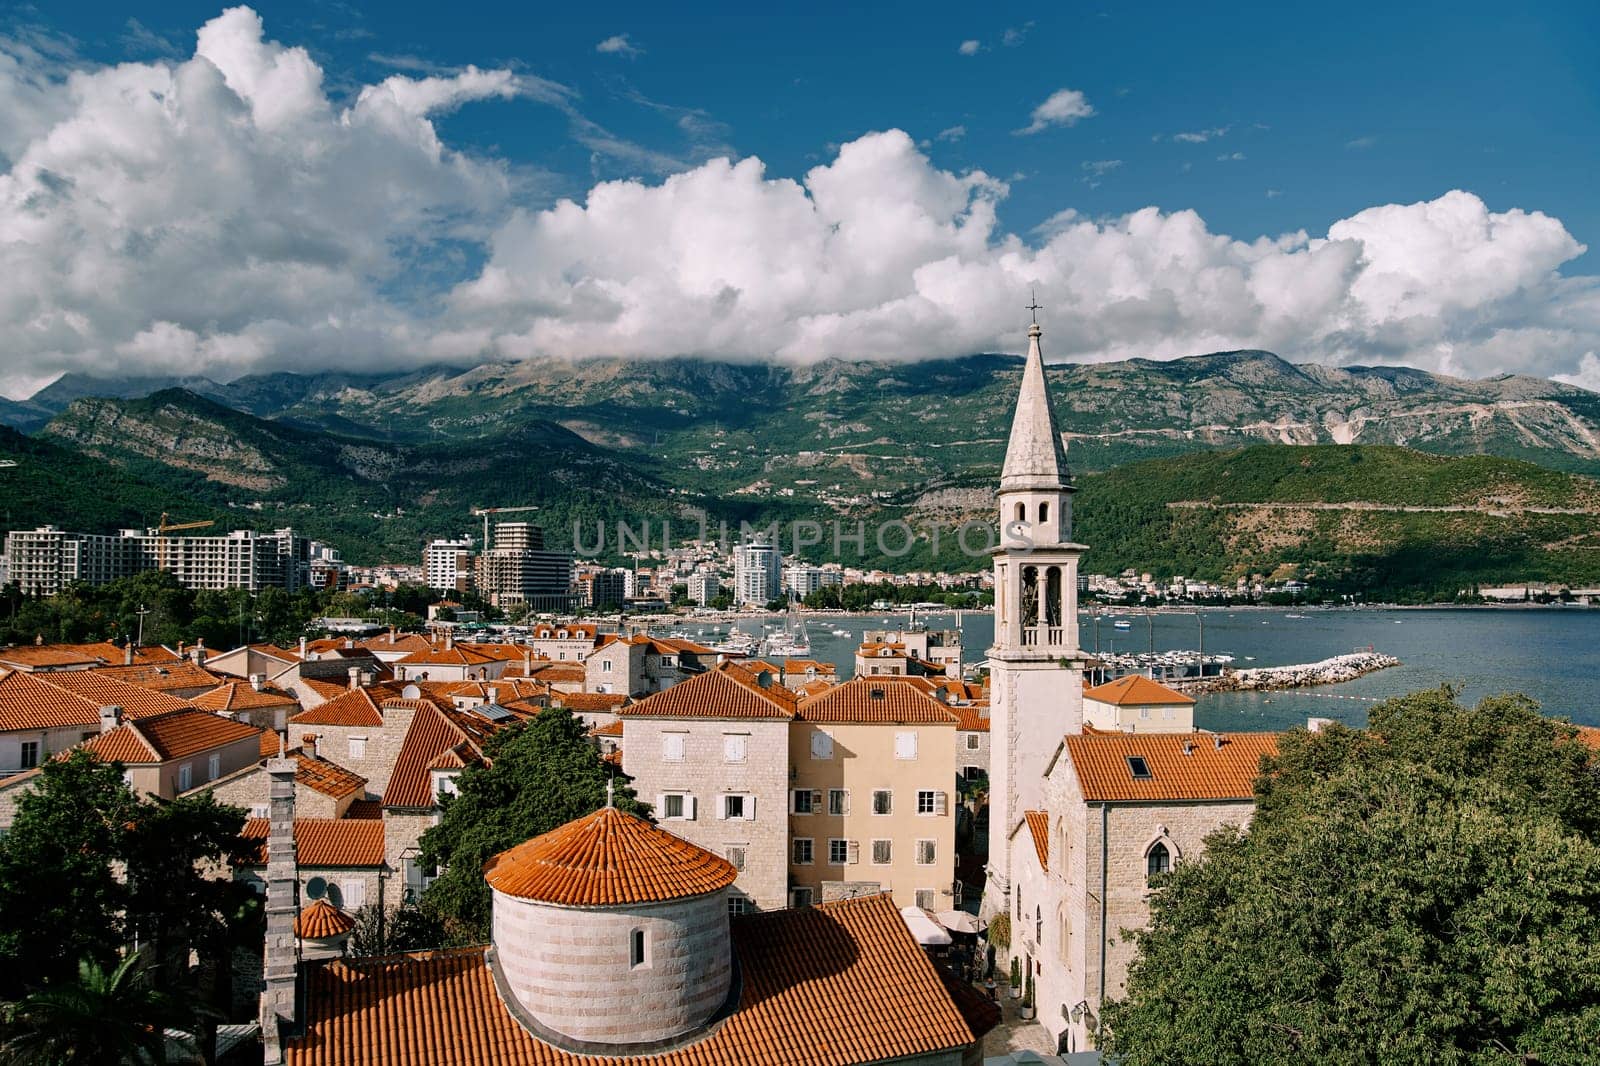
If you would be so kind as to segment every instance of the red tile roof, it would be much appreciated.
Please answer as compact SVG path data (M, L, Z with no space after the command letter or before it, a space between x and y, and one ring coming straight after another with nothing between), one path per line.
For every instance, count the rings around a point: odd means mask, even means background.
M338 799L362 790L367 783L367 779L352 771L322 758L302 754L297 755L296 782L322 794Z
M100 656L80 650L75 646L47 645L25 645L0 649L0 665L14 666L24 669L45 669L104 664Z
M388 682L363 688L353 689L346 688L343 693L317 706L289 718L290 725L370 726L377 727L383 724L380 702L386 699L399 696L404 686Z
M815 669L819 674L831 675L836 673L836 664L809 659L792 658L784 660L784 672L789 675L798 674L803 674L809 669Z
M257 738L262 731L253 726L197 709L185 709L138 719L86 741L84 746L102 760L134 764L158 763L184 758L244 740Z
M301 867L375 867L385 865L384 822L380 819L327 819L295 818L294 825L297 864ZM259 841L258 849L246 865L263 865L267 862L266 850L270 821L264 817L247 819L240 834L245 840Z
M329 903L326 899L319 899L301 911L294 922L294 936L303 939L319 939L342 935L352 931L356 924L354 919Z
M409 654L399 661L403 665L409 666L426 665L465 666L477 666L504 660L497 656L478 651L462 644L451 647L434 647Z
M540 660L534 660L531 673L525 675L546 683L571 682L584 682L587 678L587 671L581 663Z
M728 887L738 874L729 861L637 817L606 807L494 856L485 866L485 876L490 886L503 893L520 898L567 905L604 906L664 900L699 895Z
M967 1019L992 1027L993 1016L965 1015L887 897L882 895L732 919L732 940L743 980L737 1009L705 1038L650 1056L591 1056L565 1052L532 1036L505 1010L481 948L369 959L339 959L311 971L308 980L306 1033L287 1042L287 1061L293 1066L826 1066L915 1058L967 1047L983 1036Z
M623 724L619 719L596 727L589 732L592 736L620 737L624 735Z
M957 716L937 701L911 685L899 682L884 683L882 679L858 677L804 701L799 707L797 717L805 721L844 723L957 725Z
M482 762L481 745L499 726L468 711L455 711L426 700L392 700L385 701L384 708L410 707L414 714L396 759L383 799L384 807L429 808L434 804L430 769L457 768Z
M1065 737L1066 755L1071 761L1083 798L1088 802L1156 801L1192 801L1252 798L1262 756L1276 754L1278 733L1214 733L1142 734L1098 733ZM1130 757L1143 759L1150 777L1135 779L1129 761Z
M794 695L775 682L767 688L760 687L755 675L740 667L725 663L715 669L697 675L618 710L619 715L630 717L747 719L790 719L793 715Z
M186 660L160 661L129 666L114 665L95 669L91 673L155 691L170 691L176 689L209 688L224 681L224 676L214 673Z
M189 706L179 699L92 675L85 671L72 671L87 680L66 686L60 683L65 673L34 673L11 671L0 675L0 731L53 729L79 726L88 730L100 727L100 706L120 705L129 719Z
M97 657L108 664L119 665L123 663L126 657L126 649L122 646L110 641L74 644L57 644L55 647ZM162 663L172 663L181 661L179 656L165 648L158 645L135 648L133 657L134 665L144 665Z
M236 712L244 710L298 705L296 698L292 695L270 686L264 686L259 692L249 682L231 681L223 684L214 689L191 698L190 702L196 707L217 712Z
M1194 698L1164 686L1142 675L1129 675L1084 691L1084 698L1119 706L1170 705L1191 705L1196 702Z
M615 711L628 701L626 694L614 693L569 693L553 692L551 696L552 705L576 711Z
M1024 812L1027 826L1032 837L1041 870L1048 872L1049 843L1048 834L1048 813L1043 811L1028 810Z
M382 800L370 799L357 799L350 802L343 817L347 819L382 819Z

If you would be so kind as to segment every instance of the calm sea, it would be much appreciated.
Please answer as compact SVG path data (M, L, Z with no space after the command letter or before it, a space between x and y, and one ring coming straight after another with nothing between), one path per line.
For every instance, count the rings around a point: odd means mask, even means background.
M1202 611L1206 652L1233 654L1236 667L1307 663L1368 646L1401 658L1403 665L1340 685L1266 693L1225 693L1200 697L1196 724L1215 730L1275 730L1302 723L1312 715L1362 725L1371 701L1445 683L1457 685L1468 702L1498 692L1524 692L1539 701L1546 713L1600 726L1600 610L1573 607L1537 609L1206 610ZM1128 614L1132 630L1116 631L1108 616L1097 625L1101 651L1194 650L1199 640L1201 622L1192 614L1163 613L1150 617ZM847 618L817 617L807 620L815 658L836 663L842 677L852 673L855 648L864 629L904 625L904 613ZM967 662L982 659L994 633L992 615L963 613L962 628ZM1081 620L1081 641L1088 650L1095 649L1096 627L1086 615ZM935 629L954 626L954 615L925 616ZM759 630L760 622L745 621L740 627ZM832 636L834 628L848 631L846 636Z

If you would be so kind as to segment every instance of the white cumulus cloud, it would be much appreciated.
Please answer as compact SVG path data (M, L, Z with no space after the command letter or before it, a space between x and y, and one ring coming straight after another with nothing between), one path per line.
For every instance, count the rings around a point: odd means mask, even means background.
M998 223L1008 184L983 172L942 170L899 129L862 135L798 178L768 172L761 159L727 154L698 164L672 163L663 179L600 182L579 198L534 205L506 163L453 150L433 123L438 114L474 101L532 97L573 112L567 89L523 73L473 68L386 78L333 101L309 53L268 39L256 14L238 7L205 24L190 58L93 67L9 49L0 70L0 389L13 395L63 370L202 373L224 380L247 371L337 366L371 368L532 356L912 359L1020 349L1027 292L1038 289L1051 359L1165 358L1236 347L1266 347L1294 360L1403 363L1467 375L1520 371L1600 386L1600 278L1560 273L1584 248L1555 217L1515 207L1495 211L1470 191L1364 209L1318 232L1241 238L1213 231L1198 213L1151 208L1096 218L1075 211L1067 193L1048 223L1023 236ZM1093 113L1079 92L1037 122ZM1095 179L1115 170L1115 160L1088 160L1073 171Z
M629 34L625 33L611 36L597 43L595 51L599 53L619 55L634 57L642 54L643 50L630 41Z
M1032 135L1054 126L1072 126L1081 119L1093 116L1095 111L1088 101L1084 93L1078 90L1064 88L1054 92L1031 112L1029 125L1016 131L1018 135Z
M981 45L979 40L973 39L969 39L961 42L958 48L958 54L965 56L971 56L976 54L980 51Z

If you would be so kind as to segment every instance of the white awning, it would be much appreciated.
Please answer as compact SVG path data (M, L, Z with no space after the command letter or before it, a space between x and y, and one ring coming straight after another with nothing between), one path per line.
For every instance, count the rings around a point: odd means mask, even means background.
M953 943L949 934L925 909L913 906L902 907L900 913L908 928L918 943L924 946L944 946Z
M986 923L981 923L976 915L969 912L958 910L948 910L939 912L934 916L936 921L951 933L976 934L986 927Z

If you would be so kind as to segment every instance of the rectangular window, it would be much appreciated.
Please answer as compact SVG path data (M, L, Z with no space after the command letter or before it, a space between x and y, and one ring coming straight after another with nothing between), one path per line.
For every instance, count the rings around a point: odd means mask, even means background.
M847 862L849 849L847 840L841 839L829 839L829 865L843 865Z
M815 760L827 760L833 757L833 739L831 735L823 731L819 730L812 733L811 742L811 757Z
M748 737L744 734L724 734L724 761L729 762L744 762L746 758L747 743Z
M915 891L915 905L921 909L930 910L934 908L936 899L936 890L932 889L919 889Z
M1146 707L1140 709L1140 719L1148 719L1150 716L1150 708Z
M872 814L877 815L892 815L892 790L884 790L874 790L873 795L873 803Z
M675 762L684 760L685 755L686 733L663 733L662 738L662 760Z
M177 787L180 792L189 790L192 786L192 780L193 768L192 764L187 763L180 766L178 773L178 783Z
M753 796L746 794L724 794L723 799L723 811L722 816L726 819L742 819L749 820L755 818L755 801Z
M362 759L366 758L367 737L363 736L351 736L348 740L348 755L353 759Z
M892 842L887 839L874 839L872 843L872 863L876 865L889 865L892 861Z
M666 794L663 798L663 816L668 819L681 819L685 817L685 797L681 794Z
M270 817L270 805L265 803L253 804L250 809L250 818L256 818L265 819Z
M630 935L630 965L634 968L643 967L646 963L646 932L641 929L633 929Z
M895 741L895 758L899 760L913 760L917 758L918 734L914 731L896 732Z
M934 790L919 790L917 797L917 814L922 815L942 815L946 813L945 794Z
M813 813L813 792L809 789L797 789L792 791L792 813L799 815L809 815Z
M340 883L341 892L343 897L343 910L354 911L365 905L365 882L361 880L345 880Z
M811 907L813 899L813 890L808 887L798 887L791 889L791 906L795 908Z
M792 849L792 857L794 865L810 865L814 862L813 842L812 838L794 838Z
M936 860L936 841L929 839L916 840L916 864L921 865L934 865Z
M737 870L741 871L745 868L747 855L747 845L727 845L725 849L725 855L731 865Z
M751 913L752 909L751 902L747 897L729 894L728 905L729 915L735 917Z
M980 739L978 733L970 733L966 735L966 746L968 750L977 750L980 745Z
M40 741L27 741L20 744L20 768L25 770L33 768L39 765Z
M208 769L207 780L215 780L221 776L220 771L221 759L219 754L213 754L208 757Z
M606 658L601 664L602 672L611 672L612 668L612 661Z
M828 797L828 815L837 816L850 814L849 794L847 789L830 789Z

